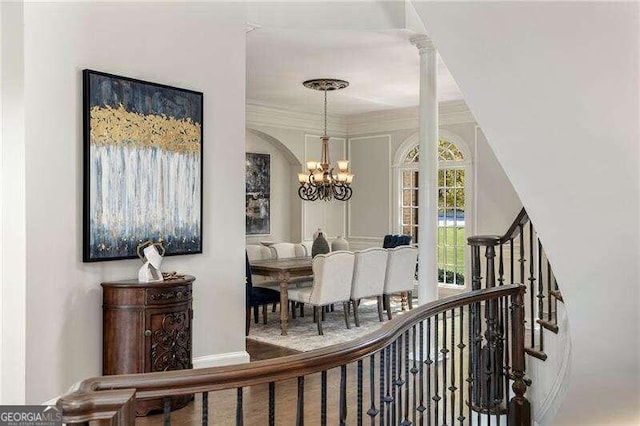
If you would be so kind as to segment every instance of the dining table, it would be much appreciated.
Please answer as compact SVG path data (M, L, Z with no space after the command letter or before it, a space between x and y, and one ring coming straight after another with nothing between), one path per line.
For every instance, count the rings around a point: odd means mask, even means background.
M313 275L312 262L312 257L299 257L297 258L288 258L276 259L258 260L250 262L252 274L273 278L279 282L280 294L280 312L281 334L286 337L287 333L289 309L288 289L292 279L299 277L311 277Z

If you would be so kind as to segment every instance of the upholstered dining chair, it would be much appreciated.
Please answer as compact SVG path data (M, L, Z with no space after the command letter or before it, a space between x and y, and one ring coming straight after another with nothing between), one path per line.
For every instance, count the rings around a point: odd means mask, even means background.
M288 242L283 242L274 244L269 247L271 249L273 256L278 259L299 257L303 257L307 256L306 247L302 244L296 244Z
M254 319L257 324L258 320L258 308L262 306L263 323L267 325L267 315L266 308L268 304L273 303L274 305L280 301L280 292L272 289L260 287L253 287L251 269L248 255L246 255L246 271L245 275L246 297L246 335L249 335L251 320L251 311L253 308L254 314Z
M318 255L313 259L312 267L313 271L313 286L288 290L289 300L314 306L314 317L317 321L318 333L323 336L322 324L324 307L336 303L343 303L344 316L346 327L350 328L348 313L348 307L350 299L354 264L354 253L346 251L337 251Z
M272 259L272 251L267 247L262 245L252 244L246 244L246 253L250 262ZM252 275L252 281L254 286L268 288L279 291L279 283L276 281L260 275Z
M358 311L360 299L376 297L377 303L379 320L383 322L383 298L388 251L382 248L370 248L355 253L353 278L351 286L351 301L353 305L355 322L356 326L360 326Z
M387 312L388 319L392 319L390 304L390 295L397 293L406 292L409 305L409 309L413 309L412 298L412 293L414 286L414 280L418 251L417 247L404 245L388 249L384 289L385 308Z

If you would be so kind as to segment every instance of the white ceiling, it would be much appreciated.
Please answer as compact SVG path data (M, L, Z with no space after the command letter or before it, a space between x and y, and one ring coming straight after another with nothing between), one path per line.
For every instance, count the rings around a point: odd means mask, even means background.
M259 28L247 34L247 99L251 102L311 112L322 112L322 93L305 88L301 82L315 78L337 78L349 81L351 86L343 90L328 93L328 109L330 114L347 115L406 107L417 106L419 102L419 52L409 41L409 35L404 32L344 31L308 31ZM462 100L462 94L443 62L439 59L438 72L438 100L442 101Z

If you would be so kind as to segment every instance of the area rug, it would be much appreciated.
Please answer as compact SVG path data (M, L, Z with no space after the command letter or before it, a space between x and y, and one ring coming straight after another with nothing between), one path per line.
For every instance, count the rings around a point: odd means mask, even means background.
M281 336L280 330L279 311L273 312L268 308L268 321L266 325L262 324L262 315L260 315L260 323L256 324L252 321L250 333L246 338L260 342L283 347L301 352L305 352L332 345L350 341L366 335L379 329L387 322L386 312L383 313L384 322L380 322L378 318L377 304L375 299L366 299L361 301L358 311L361 326L356 328L352 310L349 319L351 328L347 330L344 319L342 304L336 304L334 312L326 313L323 328L324 335L318 335L317 326L313 321L313 308L305 305L305 317L289 318L287 336ZM400 316L407 312L401 310L401 300L399 297L391 299L392 318ZM413 303L414 309L417 305L417 299L414 298Z

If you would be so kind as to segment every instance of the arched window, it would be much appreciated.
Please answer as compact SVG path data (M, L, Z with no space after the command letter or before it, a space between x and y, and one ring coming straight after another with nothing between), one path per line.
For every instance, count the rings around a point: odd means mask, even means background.
M462 147L444 138L439 140L438 153L438 234L437 249L439 282L444 285L464 286L467 266L465 261L467 248L465 226L468 220L468 200L467 193L469 173L468 168L470 161L469 154L461 149ZM412 235L414 241L420 242L418 215L418 193L420 148L416 141L411 138L407 142L404 150L400 150L400 158L396 157L400 195L399 233Z

